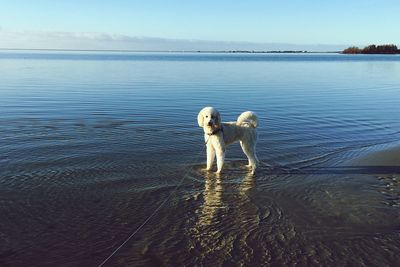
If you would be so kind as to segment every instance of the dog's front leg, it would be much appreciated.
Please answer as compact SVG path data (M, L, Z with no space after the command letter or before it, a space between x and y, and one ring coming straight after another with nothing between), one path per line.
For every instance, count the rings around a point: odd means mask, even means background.
M211 170L215 157L215 150L213 146L209 143L207 145L207 166L206 170Z
M216 152L217 162L217 173L220 173L222 170L224 164L225 154L225 149L222 147L218 148L217 148Z

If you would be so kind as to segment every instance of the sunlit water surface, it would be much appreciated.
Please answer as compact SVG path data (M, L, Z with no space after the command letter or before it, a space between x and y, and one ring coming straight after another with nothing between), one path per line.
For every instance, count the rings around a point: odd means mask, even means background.
M104 265L165 266L306 265L393 266L400 262L399 207L388 200L372 168L353 168L349 162L365 154L398 145L400 138L400 57L326 54L250 54L66 52L0 51L0 266L96 266L103 262L119 245L152 215L151 219ZM262 163L255 176L251 176L245 166L245 157L237 144L228 148L226 168L221 176L203 171L205 160L202 131L196 123L197 112L204 106L214 106L221 112L223 121L234 121L245 110L255 111L260 118L258 156ZM388 174L394 172L395 168L380 168L379 172Z

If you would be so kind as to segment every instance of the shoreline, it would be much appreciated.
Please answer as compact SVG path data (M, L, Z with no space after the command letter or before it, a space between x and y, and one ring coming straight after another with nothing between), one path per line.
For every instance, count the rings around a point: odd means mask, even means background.
M400 146L396 147L387 149L373 152L353 161L352 163L354 167L364 169L366 169L370 175L374 176L379 182L378 191L382 194L384 198L383 202L386 206L400 208Z
M396 146L396 147L380 150L373 152L370 153L357 159L353 160L352 164L356 166L371 167L371 168L376 167L398 167L399 171L400 169L400 146Z

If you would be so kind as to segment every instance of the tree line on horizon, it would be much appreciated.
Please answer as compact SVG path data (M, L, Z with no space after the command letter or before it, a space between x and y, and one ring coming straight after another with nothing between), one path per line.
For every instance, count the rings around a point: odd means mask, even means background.
M396 45L392 44L380 45L376 45L372 44L361 49L355 46L350 47L343 50L342 53L345 54L400 54L400 50L398 49Z

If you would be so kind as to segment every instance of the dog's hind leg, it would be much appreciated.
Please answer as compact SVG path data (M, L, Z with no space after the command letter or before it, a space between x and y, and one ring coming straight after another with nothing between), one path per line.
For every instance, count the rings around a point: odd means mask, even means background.
M258 159L255 153L255 144L250 144L240 141L240 144L245 155L247 156L248 160L248 164L247 166L252 168L252 173L254 173L256 169L258 161Z

